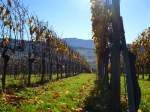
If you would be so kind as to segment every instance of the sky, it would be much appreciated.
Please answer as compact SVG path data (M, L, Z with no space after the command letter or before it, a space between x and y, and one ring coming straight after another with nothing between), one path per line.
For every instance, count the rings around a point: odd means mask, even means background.
M92 38L91 27L91 15L90 4L90 0L23 0L25 5L33 15L37 15L40 19L44 21L48 21L50 27L52 27L57 34L62 38L75 38L86 39L90 39ZM150 0L121 0L121 15L123 16L125 31L126 39L128 43L130 43L135 39L136 39L141 32L146 28L150 26L150 12L149 14L150 6Z

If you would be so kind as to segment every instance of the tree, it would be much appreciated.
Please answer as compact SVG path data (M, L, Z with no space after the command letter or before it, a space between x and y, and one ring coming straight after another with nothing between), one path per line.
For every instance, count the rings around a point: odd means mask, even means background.
M141 72L144 79L144 74L148 73L149 74L149 78L148 78L150 81L150 69L149 71L150 63L150 28L145 29L139 36L138 39L137 39L132 43L131 47L131 51L135 54L136 54L137 58L136 64L137 68L137 70L140 75Z

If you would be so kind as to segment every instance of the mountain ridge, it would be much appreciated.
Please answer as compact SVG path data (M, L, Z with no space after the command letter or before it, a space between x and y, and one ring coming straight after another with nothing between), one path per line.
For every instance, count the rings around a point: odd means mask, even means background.
M89 48L94 49L94 44L93 40L89 39L88 40L75 38L63 38L63 39L68 45L72 47L79 48L79 47L82 48Z

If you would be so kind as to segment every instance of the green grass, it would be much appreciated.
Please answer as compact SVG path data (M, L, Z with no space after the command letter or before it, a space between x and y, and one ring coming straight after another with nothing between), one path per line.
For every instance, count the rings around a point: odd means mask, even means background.
M141 89L142 93L142 97L140 107L141 110L143 110L143 112L150 112L150 81L145 80L147 79L144 80L140 79L139 82Z
M0 112L76 112L83 107L85 102L94 88L95 84L94 81L96 80L96 76L93 74L80 74L80 75L68 78L65 78L57 81L51 82L48 83L37 87L27 87L20 91L16 92L15 93L14 89L10 89L9 92L11 94L1 94L0 97ZM140 107L141 112L150 112L150 81L144 80L140 78L139 81L142 93L142 97ZM123 76L122 78L121 76L121 90L122 96L125 95L124 80ZM15 80L11 80L9 81L17 84L20 83ZM32 82L36 81L34 77L32 77Z
M27 74L23 79L22 75L18 76L17 75L15 79L13 75L12 76L8 75L6 77L6 88L9 86L15 85L18 86L23 86L25 82L25 79L27 84ZM33 84L39 81L40 81L41 78L39 76L31 75L31 83ZM2 85L0 80L0 88L2 88Z
M0 112L72 112L76 110L76 109L80 109L84 104L83 102L84 102L90 93L90 92L94 86L94 82L96 78L96 76L92 74L82 74L77 76L63 79L53 82L48 83L39 87L31 88L25 88L24 90L17 92L10 92L13 94L4 94L0 96Z
M27 76L26 74L23 78L23 75L17 75L15 78L14 75L7 75L6 78L6 88L10 86L12 87L13 86L17 86L15 87L19 86L23 86L27 85L28 74ZM41 77L38 73L38 75L32 74L31 77L31 84L36 84L36 83L41 81ZM52 78L51 81L53 81L57 79L57 75L56 74L52 74ZM0 88L2 88L1 79L0 81ZM49 79L48 75L47 77L46 75L47 79L48 81Z
M150 81L146 80L149 78L145 76L145 79L142 79L141 75L139 79L139 84L141 89L141 93L142 97L141 95L141 101L139 109L141 112L150 112ZM125 91L125 85L124 87L125 82L124 77L121 77L121 90L122 96L126 95L127 97L127 95Z

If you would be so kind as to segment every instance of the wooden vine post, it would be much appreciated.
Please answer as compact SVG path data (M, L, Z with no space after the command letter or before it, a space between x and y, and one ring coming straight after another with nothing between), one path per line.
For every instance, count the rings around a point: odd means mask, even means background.
M112 60L112 89L113 107L113 111L116 112L120 112L120 51L122 51L123 58L125 70L127 78L126 82L127 84L128 95L128 99L129 111L132 112L136 112L135 106L134 95L134 90L132 82L132 77L130 64L129 60L128 49L127 49L125 37L124 32L123 21L121 16L120 15L120 0L113 0L112 3L112 23L113 27L112 38L112 54L111 52Z
M130 112L136 112L135 104L134 95L134 89L133 85L132 80L131 68L129 60L129 56L127 47L126 42L124 31L123 22L122 17L120 17L120 35L121 33L120 37L121 35L122 50L123 59L125 68L126 76L127 89L128 93L128 103Z
M112 71L112 77L111 81L112 89L112 96L113 112L120 112L120 47L121 49L120 44L120 39L119 24L118 22L120 18L120 0L112 0L112 30L113 28L112 37L112 44L111 55Z

